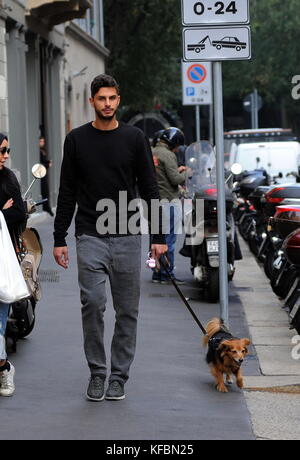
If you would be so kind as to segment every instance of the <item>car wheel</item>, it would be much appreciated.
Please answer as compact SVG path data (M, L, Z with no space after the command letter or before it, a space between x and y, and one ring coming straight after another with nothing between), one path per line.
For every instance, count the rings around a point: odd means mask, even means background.
M237 46L236 49L236 51L239 51L237 52L241 51L241 47L239 46Z
M222 46L221 45L217 45L216 48L216 49L221 50Z
M196 48L195 51L196 53L200 53L201 49L200 48Z

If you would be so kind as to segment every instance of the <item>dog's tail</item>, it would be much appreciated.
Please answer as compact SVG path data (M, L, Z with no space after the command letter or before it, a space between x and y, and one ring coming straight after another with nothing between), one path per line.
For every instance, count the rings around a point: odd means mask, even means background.
M208 345L209 339L223 328L223 321L219 318L213 318L213 319L209 321L209 322L206 326L207 335L204 337L203 341L203 345L206 346Z

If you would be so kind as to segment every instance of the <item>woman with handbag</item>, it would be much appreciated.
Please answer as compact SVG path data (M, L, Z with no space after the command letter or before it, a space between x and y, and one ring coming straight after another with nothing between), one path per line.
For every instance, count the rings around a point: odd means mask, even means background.
M19 226L25 221L26 217L25 210L22 198L19 184L15 175L10 169L4 165L9 157L10 150L8 146L8 139L4 134L0 133L0 211L2 212L9 231L11 235L15 233ZM14 380L15 370L12 364L7 360L5 338L5 333L9 310L9 305L0 301L0 396L12 396L15 390Z

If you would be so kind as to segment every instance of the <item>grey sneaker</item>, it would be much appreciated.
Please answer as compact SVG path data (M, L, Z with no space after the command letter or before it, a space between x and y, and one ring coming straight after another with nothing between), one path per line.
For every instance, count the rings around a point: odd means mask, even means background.
M125 397L124 388L124 384L121 382L116 380L109 383L109 386L106 392L105 399L108 400L123 400Z
M105 380L102 377L98 376L91 376L90 382L88 388L87 393L86 395L88 400L92 401L99 402L104 400L104 384Z

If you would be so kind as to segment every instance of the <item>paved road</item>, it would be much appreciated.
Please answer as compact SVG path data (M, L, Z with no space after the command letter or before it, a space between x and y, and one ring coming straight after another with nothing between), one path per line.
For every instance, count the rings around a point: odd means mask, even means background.
M89 376L83 353L79 297L73 238L70 238L71 266L67 272L60 270L52 261L52 220L48 220L38 226L44 246L43 274L49 275L49 280L43 283L43 298L38 307L36 328L29 338L19 343L17 354L10 357L17 369L16 380L17 390L13 399L0 399L1 422L0 439L28 440L84 439L115 440L197 440L255 439L248 410L243 393L234 386L227 395L217 393L205 362L205 353L201 345L201 333L171 286L152 285L149 272L144 266L142 276L142 296L136 359L132 367L130 379L126 387L126 400L119 402L90 403L84 398ZM199 292L191 278L187 259L177 256L177 275L190 282L183 288L187 296L195 299L190 302L204 323L219 313L217 306L204 303L199 296ZM236 335L244 336L248 334L243 310L237 292L233 291L231 295L231 328ZM112 334L114 318L110 297L106 314L106 341L108 350ZM246 375L259 375L258 363L254 355L249 357L244 369ZM59 281L50 282L51 270L59 270Z

